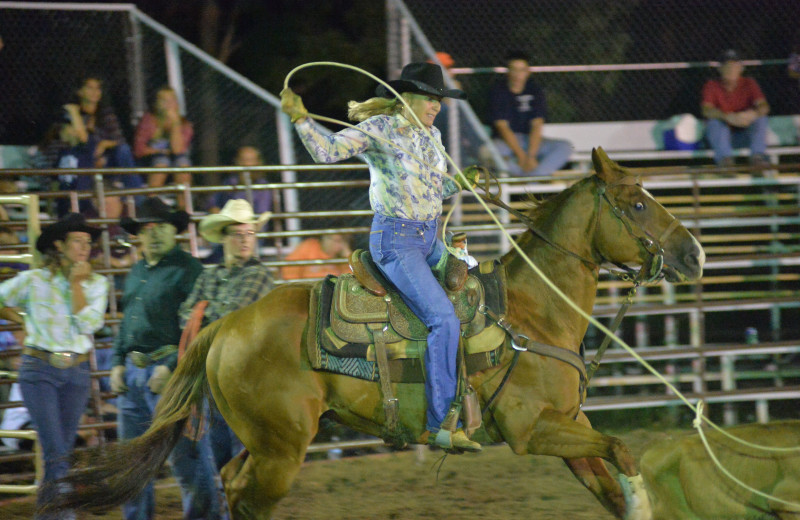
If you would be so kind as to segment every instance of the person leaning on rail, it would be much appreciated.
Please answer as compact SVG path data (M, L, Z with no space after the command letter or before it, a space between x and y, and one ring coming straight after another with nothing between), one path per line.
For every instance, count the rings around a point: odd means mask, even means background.
M453 305L431 271L447 251L439 236L442 200L458 192L461 186L441 173L447 170L446 158L441 151L440 131L432 125L444 97L465 98L463 90L445 88L442 69L437 65L417 61L404 66L400 79L388 83L407 101L408 108L383 86L378 87L376 97L360 102L349 102L349 118L360 122L357 127L329 135L309 117L300 97L287 88L281 94L283 111L289 115L305 147L317 162L333 163L362 154L368 164L371 178L369 196L374 215L370 235L370 252L380 271L392 282L408 305L429 329L425 356L427 412L427 426L430 442L446 449L480 451L481 445L469 439L463 430L452 421L454 432L442 425L450 423L455 413L452 405L456 398L456 357L461 327Z
M36 242L36 248L43 256L43 267L21 272L0 285L0 304L3 308L3 317L24 325L26 336L18 379L24 403L32 418L44 454L45 472L37 497L37 504L41 505L53 499L62 491L54 482L67 474L80 419L88 404L90 385L89 351L93 348L93 334L102 327L108 300L109 283L105 277L93 272L89 260L92 244L101 234L101 229L87 225L84 216L71 212L56 223L44 227ZM21 308L25 314L24 319L10 308ZM74 513L70 513L60 518L74 518Z
M177 347L181 334L178 311L203 268L199 261L181 249L175 237L187 228L190 218L184 210L173 211L159 197L148 197L137 208L135 218L122 218L120 224L123 229L139 238L144 258L136 263L126 277L122 299L123 315L118 334L114 342L110 383L112 391L118 394L118 435L120 439L129 439L142 435L150 425L160 395L177 364ZM213 466L210 446L206 435L196 440L183 435L169 456L170 464L181 488L184 519L220 519L220 496L215 483L216 471ZM123 519L128 520L153 519L155 504L154 486L151 482L138 496L123 505Z

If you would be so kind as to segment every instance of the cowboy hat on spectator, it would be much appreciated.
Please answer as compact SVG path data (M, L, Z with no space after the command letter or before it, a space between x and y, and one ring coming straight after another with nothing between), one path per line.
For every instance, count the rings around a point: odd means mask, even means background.
M78 213L69 213L56 222L42 228L42 232L36 241L36 249L40 252L44 254L50 250L55 248L55 242L59 240L65 240L68 233L73 232L84 232L90 234L92 241L96 241L102 232L101 228L88 225L84 216Z
M223 239L225 227L238 224L253 224L257 230L267 222L271 215L271 212L265 212L258 216L255 215L252 207L245 199L232 199L227 202L219 213L206 216L199 222L199 233L208 241L214 243L221 243Z
M166 222L171 224L176 228L178 235L186 230L190 221L190 217L188 213L182 210L174 210L158 197L148 197L136 209L136 217L123 217L120 221L120 226L130 234L137 235L142 225L154 222Z

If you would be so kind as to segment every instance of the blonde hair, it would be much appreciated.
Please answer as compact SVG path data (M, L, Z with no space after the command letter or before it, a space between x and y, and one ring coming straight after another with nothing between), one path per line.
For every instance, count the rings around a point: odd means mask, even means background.
M360 122L376 115L394 115L401 112L405 108L398 98L392 98L374 97L362 102L352 101L348 102L348 118L353 121ZM414 93L410 92L402 92L401 95L409 104Z
M398 99L393 99L378 97L374 97L362 102L352 101L348 102L348 117L351 121L360 122L376 115L392 115L398 112L403 106Z

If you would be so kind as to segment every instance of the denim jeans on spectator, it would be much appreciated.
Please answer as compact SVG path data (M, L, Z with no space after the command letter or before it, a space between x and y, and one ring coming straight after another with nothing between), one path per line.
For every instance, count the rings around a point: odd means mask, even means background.
M95 162L94 154L96 142L91 140L86 144L74 147L62 152L57 167L62 168L76 168L89 169L94 168ZM135 163L131 149L126 143L121 143L106 151L104 155L106 159L106 167L133 168ZM94 189L94 175L59 175L59 189L83 191ZM141 175L136 174L132 175L118 175L110 176L109 181L116 183L127 189L139 188L143 186L143 181ZM69 199L58 199L57 204L58 215L62 216L70 211ZM91 210L92 202L88 199L80 199L79 204L80 211L85 212Z
M90 370L88 362L69 368L55 368L47 362L27 355L23 355L18 378L25 405L31 415L43 451L45 471L36 502L41 504L50 500L58 493L53 481L65 476L70 466L70 458L74 445L80 419L88 404L90 385Z
M217 473L213 466L213 459L207 436L200 437L196 442L183 434L168 458L174 475L180 486L181 490L184 519L218 519L223 517L220 491L215 480ZM125 381L129 390L117 397L118 419L118 434L120 439L129 439L139 436L145 432L151 423L154 410L160 397L149 390L147 383L156 365L145 368L138 368L129 359L126 363ZM137 497L123 505L123 519L128 520L148 520L154 518L155 504L155 494L152 480Z
M370 251L377 266L387 279L397 287L404 301L428 328L427 347L424 360L426 369L427 428L434 433L438 430L456 394L456 361L460 330L460 324L455 312L453 305L431 270L446 252L444 245L437 237L438 220L422 222L376 215L373 219L370 236Z
M768 126L768 119L765 115L756 119L749 127L743 128L733 127L718 119L706 120L706 137L711 147L714 151L714 159L717 164L721 164L725 159L733 156L733 150L740 148L750 148L751 156L762 155L766 154L766 141Z
M516 157L510 147L501 139L493 139L500 155L505 159L509 174L516 176L547 176L560 169L568 162L572 152L572 144L565 140L542 138L537 155L538 166L532 172L523 172L517 161ZM529 146L529 138L527 134L516 133L517 141L526 154Z
M223 466L244 449L243 445L231 428L228 425L216 406L212 406L210 412L210 417L207 435L209 439L217 470L221 470Z

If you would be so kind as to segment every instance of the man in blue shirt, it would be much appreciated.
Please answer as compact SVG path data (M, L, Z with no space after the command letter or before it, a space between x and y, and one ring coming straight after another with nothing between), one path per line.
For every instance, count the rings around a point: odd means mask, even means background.
M569 159L572 149L571 142L544 138L542 134L547 114L546 99L543 91L530 79L529 58L524 52L514 51L507 55L506 60L508 71L506 78L497 82L490 92L489 115L493 130L493 140L500 154L506 162L506 169L510 174L518 176L546 176L563 167Z

